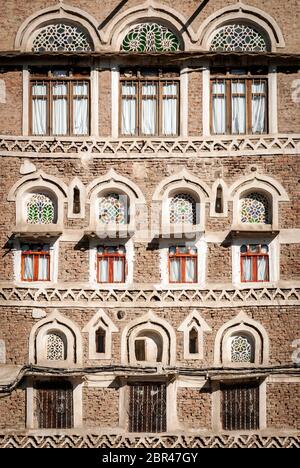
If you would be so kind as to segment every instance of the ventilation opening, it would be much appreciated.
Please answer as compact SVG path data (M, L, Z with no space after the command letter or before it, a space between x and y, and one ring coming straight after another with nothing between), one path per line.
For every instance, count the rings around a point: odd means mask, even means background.
M198 333L196 329L194 328L190 331L189 336L189 350L190 354L198 354L199 350L198 349Z
M96 352L99 353L105 353L106 337L106 331L101 328L99 328L96 333Z
M73 191L73 213L76 214L80 214L81 209L80 200L80 192L78 188L79 187L75 187Z
M224 210L223 195L223 190L220 184L217 189L216 198L215 208L215 212L219 214L223 214Z

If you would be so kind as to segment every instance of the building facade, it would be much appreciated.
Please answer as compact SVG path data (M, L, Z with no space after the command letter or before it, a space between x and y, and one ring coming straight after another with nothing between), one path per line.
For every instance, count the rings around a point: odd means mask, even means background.
M84 447L170 447L206 446L243 447L299 447L300 411L300 196L299 175L300 133L299 8L297 0L260 2L155 0L135 1L36 0L29 2L12 0L1 9L0 50L1 265L0 270L0 446Z

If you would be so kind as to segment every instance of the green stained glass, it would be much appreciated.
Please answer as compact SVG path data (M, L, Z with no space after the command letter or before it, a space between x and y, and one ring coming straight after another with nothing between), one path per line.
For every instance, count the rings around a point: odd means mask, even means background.
M127 52L138 52L142 53L147 52L175 52L180 49L180 45L178 37L164 26L154 23L146 23L142 24L139 24L128 33L125 38L122 45L121 50Z
M54 221L55 212L54 205L51 199L47 196L43 194L32 194L27 204L27 224L52 224Z

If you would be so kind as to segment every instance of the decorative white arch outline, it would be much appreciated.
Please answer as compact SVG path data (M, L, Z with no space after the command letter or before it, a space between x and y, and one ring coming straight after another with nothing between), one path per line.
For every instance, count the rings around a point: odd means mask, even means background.
M78 25L88 34L93 44L94 51L100 50L100 36L98 30L98 23L89 13L77 7L61 3L38 11L34 13L25 20L20 27L17 33L15 41L15 49L25 52L31 51L32 47L32 44L36 31L48 24L59 21L67 21Z
M201 316L197 310L193 310L185 319L178 328L178 331L183 333L184 347L184 359L191 360L191 359L196 360L196 359L201 360L204 358L204 334L212 330L205 320ZM197 331L198 335L198 353L192 355L189 350L189 333L194 327Z
M252 363L251 366L268 365L270 348L269 339L268 335L264 327L258 322L252 319L244 312L240 312L236 317L226 323L218 330L215 341L214 356L214 365L217 366L245 367L246 363L235 363L229 362L225 347L226 347L226 339L237 332L244 333L252 336L255 344L255 363ZM225 363L223 360L223 354L225 351Z
M80 331L76 324L62 315L58 310L55 310L45 318L36 323L31 330L29 338L29 363L39 365L50 367L73 367L82 365L83 354L82 343L82 339ZM60 332L65 335L67 342L67 360L60 362L52 362L45 360L44 345L44 336L51 330L55 330Z
M118 332L118 329L112 321L105 312L101 309L99 309L89 322L83 329L83 333L88 333L89 349L88 353L90 360L103 359L112 359L112 333ZM95 337L96 331L101 327L106 332L105 343L105 353L96 353L96 342Z
M85 186L82 182L78 177L75 177L71 182L68 188L68 218L73 219L78 219L76 218L84 219L85 217L85 210L86 194L86 190ZM73 212L74 198L74 189L76 186L79 190L80 194L80 213L77 213L77 214Z
M222 178L217 178L219 179L216 179L213 185L211 190L210 211L210 216L213 217L220 218L224 217L224 218L228 216L228 207L229 191L228 187L226 183ZM217 213L215 210L215 205L217 193L217 190L219 186L221 186L223 193L223 213Z
M150 310L149 312L142 317L136 319L129 323L123 330L121 340L121 363L127 365L130 363L130 359L134 354L135 350L132 341L130 338L130 334L136 330L139 332L150 330L154 330L153 326L155 326L155 331L159 332L165 340L163 343L163 356L167 356L164 363L164 357L162 364L174 366L176 362L176 333L170 324L165 320L160 318Z
M276 51L276 48L282 48L286 46L282 32L274 18L261 9L245 4L239 1L237 4L225 7L215 12L203 21L197 32L197 37L201 46L205 50L209 50L214 31L223 25L238 21L249 23L264 33L269 40L272 52Z

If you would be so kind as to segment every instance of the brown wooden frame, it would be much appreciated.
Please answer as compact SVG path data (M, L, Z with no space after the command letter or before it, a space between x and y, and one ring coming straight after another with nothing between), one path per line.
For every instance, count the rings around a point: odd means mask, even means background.
M50 71L46 74L32 74L30 78L29 101L30 134L33 135L32 117L33 117L32 103L34 99L41 99L42 96L33 96L33 86L39 84L45 84L47 88L47 92L44 99L47 103L46 126L46 134L37 136L52 136L63 137L72 136L76 137L87 136L90 134L91 122L90 101L91 103L90 88L90 75L72 74L68 76L55 76ZM53 133L53 102L57 99L61 99L63 95L55 96L53 94L53 84L67 84L67 92L65 96L67 100L67 132L63 135L58 135ZM87 105L88 119L87 125L88 129L87 134L78 135L73 132L73 112L74 98L79 99L79 98L87 100L88 106ZM86 96L78 96L74 94L74 86L78 83L86 83L87 85L88 91Z
M45 281L50 281L50 261L51 257L50 255L50 251L40 250L42 251L30 250L25 250L27 251L22 251L21 258L21 280L27 282ZM47 257L48 261L48 272L47 279L45 280L38 279L38 275L39 271L38 262L40 256L42 256ZM29 256L33 256L33 279L26 279L24 278L25 266L25 258Z
M268 282L270 277L269 266L269 246L267 253L262 253L261 250L262 246L267 244L261 244L263 245L257 244L256 246L258 251L254 252L250 252L250 245L256 245L254 244L244 244L247 248L247 252L243 253L240 251L241 278L241 282L247 283L248 282ZM265 257L267 261L267 279L261 280L258 279L258 258ZM252 258L252 279L248 281L244 279L245 275L244 274L244 265L243 258Z
M103 248L105 253L101 254L97 253L97 282L103 284L121 284L125 283L126 276L127 272L126 251L122 254L118 253L106 253L104 249L110 248L107 246L98 246ZM118 282L114 281L114 259L122 260L122 281ZM108 281L106 282L100 281L100 263L103 259L108 260ZM118 249L118 246L111 246L117 249Z
M223 97L225 100L226 113L225 134L231 135L233 134L232 129L232 83L236 82L238 83L243 82L246 84L245 89L245 94L242 95L238 94L234 94L235 97L240 96L245 96L246 100L246 134L253 134L252 129L252 102L253 96L264 96L266 104L265 111L265 126L264 131L260 134L264 134L268 133L268 77L265 75L259 75L253 74L249 71L245 74L233 74L228 71L228 72L212 74L210 82L210 121L211 133L219 135L219 133L214 133L213 128L213 101L214 97ZM265 83L265 93L252 93L252 84L259 80ZM213 94L213 84L216 83L225 82L225 94ZM233 135L239 135L238 133Z
M134 100L136 101L136 128L135 135L131 135L131 137L169 137L171 138L179 135L180 123L180 78L169 78L163 75L161 76L143 77L139 74L138 74L129 78L121 76L120 81L119 107L119 135L123 137L130 137L130 135L122 134L122 107L123 99ZM163 101L167 99L177 99L177 132L173 135L166 135L162 133L163 111ZM157 102L156 109L156 131L154 135L147 135L142 133L142 104L144 99L152 99L155 98ZM122 85L125 83L135 86L136 92L135 96L127 96L122 94ZM152 96L144 95L142 94L143 84L152 84L156 86L156 94ZM177 87L177 95L163 95L163 87L167 84L175 84Z
M170 249L169 252L168 260L169 274L169 283L174 284L196 284L198 281L198 253L193 254L189 253L181 253L179 252L180 246L176 246L176 253L174 254L170 254ZM173 259L180 260L180 281L172 281L171 278L171 263ZM186 260L188 259L193 259L195 268L195 281L186 281Z

